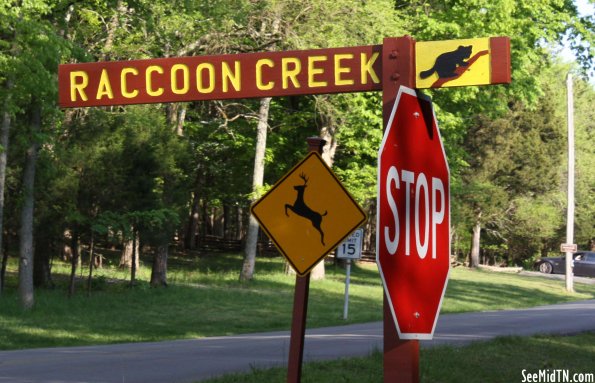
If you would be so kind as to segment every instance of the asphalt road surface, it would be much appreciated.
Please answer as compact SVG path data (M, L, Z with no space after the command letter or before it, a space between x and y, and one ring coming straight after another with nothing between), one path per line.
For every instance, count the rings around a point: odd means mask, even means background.
M0 352L0 383L191 383L227 373L286 364L289 344L289 332L271 332L223 337L150 343L142 343L66 348L51 348ZM572 334L588 331L595 331L595 300L516 310L444 315L440 316L433 341L421 341L422 348L443 344L461 345L473 341L487 340L499 336L514 335L525 336L537 334ZM382 326L380 322L308 330L306 338L304 356L306 361L368 355L371 351L382 349Z

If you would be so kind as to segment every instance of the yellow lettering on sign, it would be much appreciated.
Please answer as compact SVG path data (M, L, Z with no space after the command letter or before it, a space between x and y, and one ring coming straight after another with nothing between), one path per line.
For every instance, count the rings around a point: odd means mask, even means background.
M234 61L234 71L232 72L227 62L222 62L223 92L228 92L230 83L238 93L241 89L241 67L239 61Z
M274 62L269 59L259 59L256 64L256 85L259 90L271 90L274 86L274 81L269 81L267 84L263 83L262 74L262 67L265 66L272 68L274 67Z
M151 96L156 97L160 96L164 93L164 89L160 87L156 89L153 88L152 81L152 73L157 72L155 73L163 74L164 72L162 67L154 65L147 67L145 74L146 90L148 95Z
M71 71L70 74L70 98L71 102L75 102L77 99L77 92L83 102L89 100L84 90L88 86L89 78L88 74L83 71ZM80 79L80 82L77 80Z
M139 74L138 70L135 68L129 67L127 67L122 70L120 76L121 80L121 92L124 98L132 98L136 97L139 93L139 91L135 89L135 90L130 91L128 90L127 81L127 75L130 74L135 76Z
M308 87L323 87L329 84L325 81L316 81L314 76L324 73L324 69L315 67L315 63L327 61L327 56L308 56Z
M289 79L292 83L294 88L300 88L300 84L296 76L301 72L302 67L301 62L298 58L287 57L282 59L282 89L288 89L289 85ZM289 69L289 64L293 64L293 69Z
M343 79L341 74L347 74L351 73L351 67L341 67L341 60L350 60L354 58L354 54L336 54L334 57L334 71L335 85L339 86L346 85L354 85L354 79Z
M106 69L103 69L101 75L98 86L96 97L97 100L99 100L105 96L106 96L110 99L113 99L113 94L108 74Z
M202 63L197 66L196 71L196 81L197 89L199 93L212 93L215 87L215 69L213 64L209 63ZM205 86L203 82L203 71L207 71L208 77L208 86Z
M377 74L373 68L375 62L379 56L379 52L374 52L368 60L366 53L360 53L361 65L360 67L361 81L362 84L368 84L368 75L372 79L373 83L377 84L381 82Z
M174 94L186 94L190 87L190 81L189 68L184 64L174 64L171 69L170 73L171 85L171 89ZM182 70L182 86L179 86L177 72Z

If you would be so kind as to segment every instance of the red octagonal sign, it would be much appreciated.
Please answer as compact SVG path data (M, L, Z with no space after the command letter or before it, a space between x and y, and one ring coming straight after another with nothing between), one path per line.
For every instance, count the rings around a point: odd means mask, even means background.
M379 150L377 218L377 262L400 339L431 339L434 331L447 282L450 266L450 215L449 170L430 98L419 95L413 90L402 86L399 91Z

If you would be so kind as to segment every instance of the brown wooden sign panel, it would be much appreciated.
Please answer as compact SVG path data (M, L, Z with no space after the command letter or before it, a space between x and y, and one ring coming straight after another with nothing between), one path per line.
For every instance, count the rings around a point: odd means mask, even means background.
M356 92L384 90L394 94L397 83L417 77L415 88L496 84L510 82L510 40L506 37L416 43L411 37L386 38L382 45L361 46L311 50L165 58L155 59L90 63L64 64L59 66L59 104L62 108L208 100ZM456 56L453 63L449 56Z
M59 65L59 103L61 107L80 107L205 100L354 92L381 90L382 60L380 56L382 49L381 45L343 48L208 56L199 56L126 61L69 64Z

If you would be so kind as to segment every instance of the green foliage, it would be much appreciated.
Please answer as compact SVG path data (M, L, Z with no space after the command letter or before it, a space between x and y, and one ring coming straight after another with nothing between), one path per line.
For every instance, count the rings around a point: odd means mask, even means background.
M595 137L595 111L593 107L595 100L595 88L591 85L581 81L575 81L575 115L576 171L576 196L576 219L575 234L576 242L580 248L588 249L593 246L595 238L595 195L595 148L593 144Z

